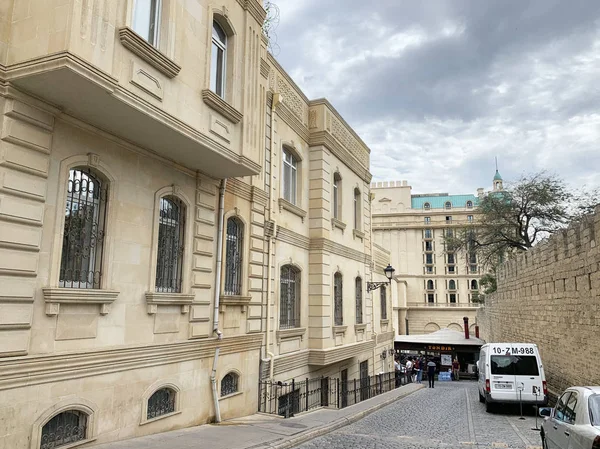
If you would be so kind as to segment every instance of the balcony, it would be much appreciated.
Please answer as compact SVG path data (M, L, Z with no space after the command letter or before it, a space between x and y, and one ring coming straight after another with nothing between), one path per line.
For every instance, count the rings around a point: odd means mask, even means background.
M417 302L408 302L406 307L413 309L428 309L435 308L439 309L448 308L457 308L469 310L475 310L479 308L479 304L467 303L439 303Z

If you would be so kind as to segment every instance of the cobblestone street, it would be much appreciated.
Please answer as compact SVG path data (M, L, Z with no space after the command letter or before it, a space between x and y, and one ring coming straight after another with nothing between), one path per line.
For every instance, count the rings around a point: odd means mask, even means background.
M302 449L325 448L331 449L370 448L376 449L392 448L396 449L415 448L530 448L541 446L539 432L531 430L535 425L535 416L532 408L524 410L525 420L520 420L519 407L503 409L491 414L486 413L484 405L478 402L477 382L466 381L460 382L437 383L435 389L425 388L378 411L353 424L297 447Z

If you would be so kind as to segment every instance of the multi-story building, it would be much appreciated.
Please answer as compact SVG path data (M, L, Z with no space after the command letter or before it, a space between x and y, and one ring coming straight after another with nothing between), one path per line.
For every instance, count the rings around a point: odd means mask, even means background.
M412 189L406 181L371 183L372 203L373 237L375 244L390 251L392 263L396 270L394 279L398 282L397 301L394 305L394 327L401 334L421 334L445 328L463 331L463 317L469 317L470 327L474 328L478 304L472 301L479 291L479 281L482 271L475 253L447 251L445 238L476 221L479 201L483 194L483 189L478 189L477 194L453 195L446 193L412 194ZM494 190L499 181L494 178Z
M383 268L389 261L389 252L372 244L371 231L369 149L326 100L309 101L268 52L261 27L266 14L259 0L179 2L172 1L94 0L55 2L9 0L0 11L0 434L0 447L32 449L114 441L256 412L260 376L283 380L301 377L366 375L394 369L382 354L393 347L391 293L381 289L367 294L366 282L384 280Z

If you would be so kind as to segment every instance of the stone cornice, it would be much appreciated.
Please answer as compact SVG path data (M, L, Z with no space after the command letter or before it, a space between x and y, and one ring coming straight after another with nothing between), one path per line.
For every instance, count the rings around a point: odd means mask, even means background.
M304 350L293 353L282 355L274 358L273 363L274 363L273 370L274 374L276 375L288 372L293 370L297 368L304 368L308 365L309 355L309 350Z
M311 147L318 146L323 146L329 149L338 159L344 163L358 176L367 183L371 183L372 176L368 169L362 166L359 161L332 136L327 131L317 131L315 132L311 132L308 142Z
M230 178L227 180L226 191L250 202L255 202L262 206L266 206L268 201L267 193L260 188L251 185L238 178Z
M312 365L323 366L329 365L338 362L357 356L361 352L371 350L375 347L375 340L369 340L363 342L326 349L311 349L308 360L308 364Z
M309 238L290 230L284 227L278 226L276 234L276 240L290 244L306 250L310 249L310 240Z
M209 89L203 89L202 92L202 98L205 104L207 104L209 107L222 115L233 123L236 124L242 120L243 116L241 112L240 112L216 94Z
M147 62L169 78L175 77L181 71L181 66L176 63L169 58L128 27L123 27L118 31L120 41L123 46Z
M280 101L274 109L274 112L289 126L305 141L309 143L310 135L308 128L302 124L300 120L296 117L284 103ZM274 95L278 95L277 93Z
M261 57L260 62L260 71L262 76L266 79L268 79L268 76L270 71L270 67L268 63Z
M314 238L310 240L310 251L319 251L324 250L328 252L360 262L369 263L371 259L368 254L360 251L349 248L342 244L337 243L325 238Z
M376 340L378 344L384 342L391 341L389 340L393 341L395 337L395 333L394 331L390 331L388 332L384 332L376 335ZM388 321L389 323L389 320L380 320L383 321Z
M210 357L214 355L215 349L219 346L221 355L232 354L260 349L263 338L263 334L249 334L240 336L226 337L219 341L215 338L156 345L136 346L87 352L24 356L0 359L0 390L2 390L87 377L151 367Z
M248 11L257 22L261 27L266 19L266 12L257 0L237 0L240 5L244 10Z
M267 53L268 62L274 66L279 74L285 79L302 98L307 105L310 100L306 96L291 77L287 73L271 53Z

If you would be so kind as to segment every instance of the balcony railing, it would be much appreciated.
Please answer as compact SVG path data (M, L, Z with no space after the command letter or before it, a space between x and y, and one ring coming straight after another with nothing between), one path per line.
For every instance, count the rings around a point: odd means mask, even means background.
M450 303L440 302L436 303L422 302L408 302L407 307L421 307L444 308L449 307L456 308L460 308L479 307L480 304L474 303Z

